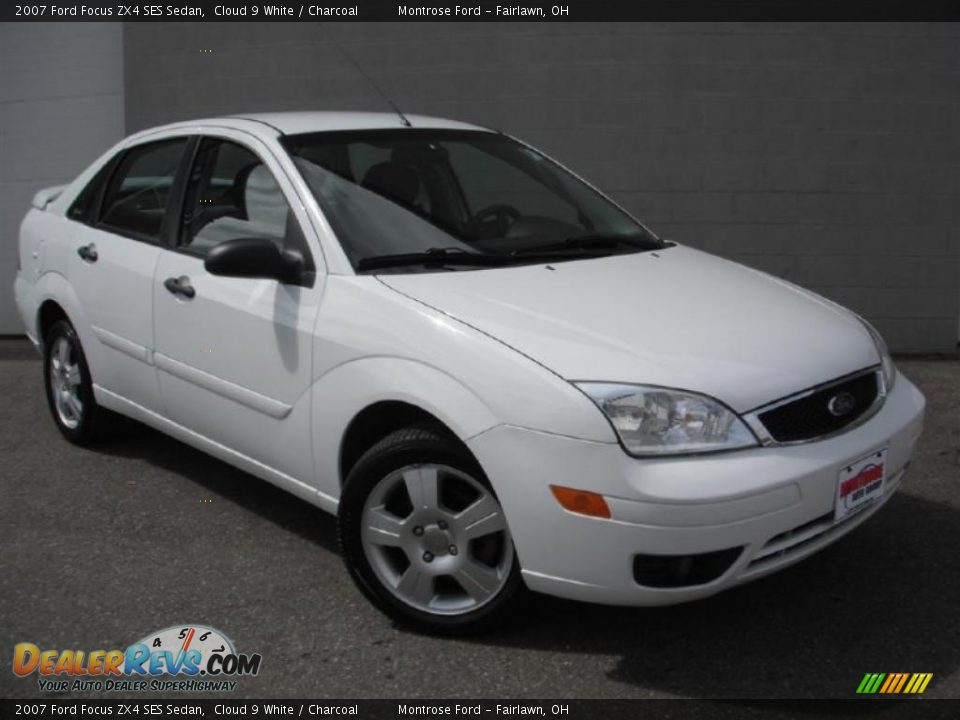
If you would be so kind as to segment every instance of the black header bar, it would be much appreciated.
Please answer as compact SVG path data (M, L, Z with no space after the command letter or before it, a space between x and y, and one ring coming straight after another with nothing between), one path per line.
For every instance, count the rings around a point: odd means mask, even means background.
M313 2L289 2L265 3L245 0L177 0L171 3L152 4L115 2L108 0L39 0L35 2L0 2L0 21L113 21L136 22L165 21L194 22L236 21L244 22L429 21L489 22L684 21L960 21L960 4L954 0L576 0L492 2L485 0L399 2L395 0L317 0Z

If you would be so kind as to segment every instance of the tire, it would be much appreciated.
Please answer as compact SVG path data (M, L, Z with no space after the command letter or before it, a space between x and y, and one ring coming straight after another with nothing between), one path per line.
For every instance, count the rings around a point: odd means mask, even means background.
M426 425L397 430L376 443L358 460L348 475L339 505L339 541L348 572L366 598L397 623L429 634L462 635L484 632L504 622L517 608L526 592L502 509L487 478L471 454L455 439Z
M77 445L86 445L104 437L109 419L107 411L100 407L95 400L90 372L80 341L72 325L67 320L59 320L52 325L44 339L44 377L48 406L56 426L67 440Z

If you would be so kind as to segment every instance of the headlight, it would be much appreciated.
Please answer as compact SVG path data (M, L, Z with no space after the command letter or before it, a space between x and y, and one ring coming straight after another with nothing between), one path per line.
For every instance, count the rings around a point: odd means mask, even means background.
M627 451L633 455L666 455L711 452L756 446L758 442L750 430L736 414L714 399L686 391L647 386L586 382L575 384L591 398L606 415Z
M858 318L870 335L874 342L881 359L881 367L885 393L889 393L893 387L896 379L897 371L887 346L884 340L880 334L872 325L862 318Z

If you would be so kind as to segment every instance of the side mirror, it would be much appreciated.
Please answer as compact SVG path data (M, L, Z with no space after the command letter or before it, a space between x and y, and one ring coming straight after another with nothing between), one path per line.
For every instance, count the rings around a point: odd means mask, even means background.
M206 257L204 264L206 271L214 275L233 277L276 279L281 282L296 283L300 281L304 261L296 253L280 250L274 241L261 238L241 238L223 242L212 248Z

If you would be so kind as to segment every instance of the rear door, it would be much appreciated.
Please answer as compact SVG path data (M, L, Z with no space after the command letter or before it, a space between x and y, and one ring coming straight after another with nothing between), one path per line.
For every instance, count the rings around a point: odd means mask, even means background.
M260 141L237 131L221 130L221 134L201 138L189 172L175 247L162 251L153 284L156 363L160 387L168 417L184 427L304 484L313 483L309 396L312 374L312 333L322 291L322 274L312 272L298 285L271 280L213 276L204 269L204 258L220 242L240 238L265 238L302 255L311 269L315 260L304 234L312 231L295 190L268 148Z
M83 223L74 236L70 271L70 280L96 341L87 350L95 383L100 388L153 411L160 409L155 370L152 365L153 335L152 315L153 281L162 242L170 221L168 213L189 139L184 136L140 144L123 150L105 169L86 194L82 193L71 210L72 216Z

